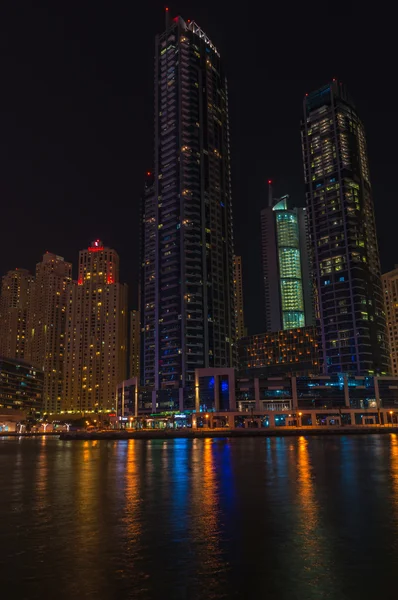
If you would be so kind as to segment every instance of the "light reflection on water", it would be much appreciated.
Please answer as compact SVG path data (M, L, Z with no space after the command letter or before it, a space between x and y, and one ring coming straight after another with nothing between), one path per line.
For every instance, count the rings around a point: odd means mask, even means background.
M390 434L391 441L390 448L391 468L392 490L392 516L394 523L395 536L396 541L395 546L398 552L398 435L394 433Z
M380 580L387 592L395 589L394 570L398 555L398 437L394 434L379 436L273 438L128 441L114 442L61 442L52 438L12 440L0 438L0 546L2 550L0 577L4 598L12 598L18 580L19 597L31 600L47 598L145 598L218 599L222 598L353 599L377 596ZM377 572L377 577L365 575Z

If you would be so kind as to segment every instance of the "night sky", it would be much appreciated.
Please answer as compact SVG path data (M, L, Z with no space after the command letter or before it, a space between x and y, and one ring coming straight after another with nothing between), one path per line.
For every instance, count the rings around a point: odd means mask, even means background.
M1 206L0 275L15 267L33 268L47 249L73 262L76 277L78 252L97 237L118 250L121 261L121 279L129 284L130 307L135 307L139 265L138 254L139 201L146 171L152 167L153 143L153 69L154 37L164 26L164 2L88 2L18 1L5 0L0 10L1 79L0 88L0 198ZM347 83L366 128L383 272L398 264L397 227L397 118L385 37L370 29L361 7L361 25L353 4L296 4L282 3L277 7L264 2L259 8L254 4L203 0L170 4L170 14L197 21L220 51L228 77L229 89L235 240L236 254L242 254L246 320L251 333L263 330L259 213L267 201L266 180L273 178L275 195L289 194L297 206L305 204L300 139L300 122L304 95L335 77Z

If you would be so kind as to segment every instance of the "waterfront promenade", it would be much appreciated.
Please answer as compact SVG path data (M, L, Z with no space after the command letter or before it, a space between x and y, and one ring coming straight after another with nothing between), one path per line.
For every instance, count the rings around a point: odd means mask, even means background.
M356 426L284 427L268 428L218 428L212 429L208 428L194 429L189 428L177 429L151 429L129 430L112 430L93 432L80 431L76 432L62 432L59 436L61 440L101 440L152 439L205 438L230 438L265 437L290 436L339 435L379 434L398 433L398 426L360 425Z

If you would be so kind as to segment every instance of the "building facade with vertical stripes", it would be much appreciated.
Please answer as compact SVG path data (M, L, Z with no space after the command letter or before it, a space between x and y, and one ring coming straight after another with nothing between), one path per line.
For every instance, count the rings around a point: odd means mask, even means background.
M142 287L143 298L141 307L143 336L142 377L144 385L152 385L170 407L189 408L194 404L195 369L205 367L225 367L234 365L236 358L235 336L234 262L227 82L218 50L197 24L178 17L170 19L167 11L165 31L155 39L155 159L152 188L147 186L142 217L144 247L142 263L144 285L150 285L148 292Z
M316 279L317 299L321 328L320 346L321 358L325 373L386 374L389 370L389 355L373 201L364 128L353 102L346 89L340 82L334 80L320 89L305 96L304 101L304 117L302 123L302 143L310 239L312 251L313 270Z

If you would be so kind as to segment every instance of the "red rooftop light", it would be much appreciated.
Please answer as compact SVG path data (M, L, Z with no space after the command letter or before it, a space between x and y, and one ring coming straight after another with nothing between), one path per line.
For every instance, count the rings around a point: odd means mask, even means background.
M272 180L270 178L268 181L268 184L272 184Z
M147 176L150 176L151 174L151 172L149 171L147 171Z

